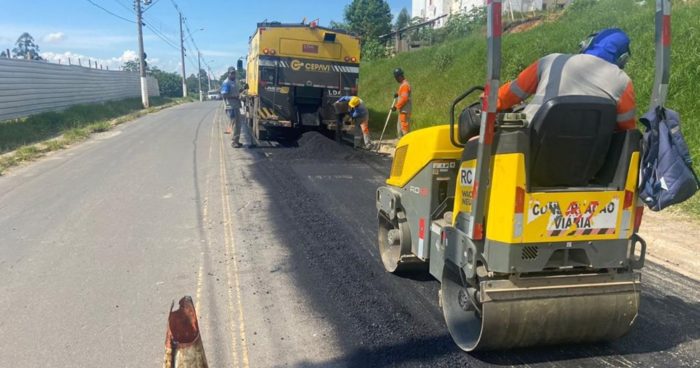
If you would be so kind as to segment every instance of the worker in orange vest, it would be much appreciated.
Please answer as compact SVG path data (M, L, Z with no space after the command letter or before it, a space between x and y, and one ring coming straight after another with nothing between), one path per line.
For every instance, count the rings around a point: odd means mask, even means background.
M399 138L407 134L410 130L410 123L412 106L411 95L411 87L408 81L407 81L401 68L396 68L393 72L394 77L400 85L397 93L395 94L396 102L392 109L394 111L399 111L399 126L397 127L397 131Z
M602 97L612 99L617 105L617 131L632 129L636 127L636 113L635 94L631 78L622 70L631 56L629 36L620 28L609 28L590 35L579 44L580 50L579 54L550 54L536 61L519 74L517 79L499 87L497 109L501 111L508 109L532 96L524 110L529 120L533 118L542 105L556 96L578 95Z

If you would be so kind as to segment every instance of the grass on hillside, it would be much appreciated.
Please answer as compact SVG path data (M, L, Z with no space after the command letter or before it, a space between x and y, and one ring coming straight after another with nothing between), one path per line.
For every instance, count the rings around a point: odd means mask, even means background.
M111 119L143 109L140 98L130 98L128 99L91 104L76 105L62 111L41 113L24 118L4 122L0 122L0 154L14 150L24 145L40 142L65 133L73 129L80 129L97 122ZM156 97L150 97L151 106L155 107L170 102L170 98Z
M449 122L449 107L453 99L471 86L484 84L485 78L486 42L484 34L476 34L465 38L446 42L432 47L398 55L394 58L361 63L359 92L370 110L370 124L374 134L379 134L386 118L386 112L398 85L391 75L394 68L402 67L413 89L413 129ZM520 71L539 58L550 53L575 53L579 42L589 34L607 27L621 27L631 36L632 58L625 69L634 82L637 96L638 114L644 114L649 107L650 96L654 75L654 25L655 2L651 0L639 5L633 0L604 0L596 1L578 0L557 21L549 21L529 31L503 35L502 81L512 80ZM683 132L691 151L696 171L700 173L700 106L695 97L700 81L700 5L696 2L684 3L674 2L672 25L673 39L670 89L667 107L680 112L683 122ZM700 216L700 194L683 205L684 209ZM396 117L392 117L387 133L394 135Z
M49 152L61 149L69 145L85 139L93 133L107 131L114 126L173 104L188 101L192 99L174 99L162 97L150 97L151 108L143 109L140 98L136 98L100 103L73 106L61 112L45 112L25 118L0 123L0 176L5 169L26 161L30 161Z

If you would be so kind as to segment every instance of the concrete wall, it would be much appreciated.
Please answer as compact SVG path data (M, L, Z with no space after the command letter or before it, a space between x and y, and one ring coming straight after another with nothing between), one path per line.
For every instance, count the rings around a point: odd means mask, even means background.
M99 102L140 96L140 81L138 73L95 69L85 67L53 64L42 61L0 58L0 121L35 114L41 112L65 109L71 105ZM159 96L158 82L153 77L148 77L149 95L154 96Z

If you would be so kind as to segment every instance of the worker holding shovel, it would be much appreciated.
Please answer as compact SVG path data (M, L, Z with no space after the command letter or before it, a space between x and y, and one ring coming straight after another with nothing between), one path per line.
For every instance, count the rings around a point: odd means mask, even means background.
M369 128L369 113L363 101L358 96L343 96L335 103L339 105L347 103L348 108L347 113L353 121L355 126L355 147L362 147L366 149L371 149L372 144L371 142ZM335 109L339 111L342 109Z

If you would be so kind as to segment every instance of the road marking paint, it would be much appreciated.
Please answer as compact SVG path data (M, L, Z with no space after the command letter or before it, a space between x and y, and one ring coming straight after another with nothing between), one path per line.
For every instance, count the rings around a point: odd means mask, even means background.
M232 287L229 267L229 260L226 260L227 302L227 309L229 320L229 331L231 335L232 360L233 366L238 367L238 344L235 332L237 330L232 317L234 314ZM215 141L217 141L219 148L219 182L221 189L221 194L222 212L224 227L224 237L225 253L229 255L229 238L227 232L227 228L225 224L227 220L225 205L225 198L224 194L226 190L224 182L225 171L224 162L223 146L220 138ZM220 127L220 119L215 122L217 126L216 130L218 131ZM219 131L216 137L220 137L221 133Z
M200 252L200 259L197 280L195 306L195 310L200 312L200 302L203 288L204 260L206 255L202 249ZM205 193L202 205L202 224L206 227L209 222L208 213L209 196L211 191L210 185L211 181L211 175L207 169L205 183ZM210 163L212 158L214 142L214 129L219 118L220 110L216 108L210 133L210 140L207 163ZM211 240L208 232L206 228L204 230L207 249L211 249Z
M233 310L230 304L231 294L231 279L232 277L236 293L236 299L238 310L238 327L241 346L242 363L243 367L248 368L249 366L247 341L246 337L243 307L241 298L240 283L238 272L237 260L235 254L236 250L233 227L233 222L231 216L230 197L228 191L228 182L226 166L224 161L226 157L224 149L225 144L224 137L220 129L218 129L220 140L220 161L220 175L222 194L222 203L224 220L225 236L224 238L230 259L226 262L229 299L229 311L232 315ZM234 337L233 342L235 345L236 340ZM233 264L233 270L231 270L231 264Z

